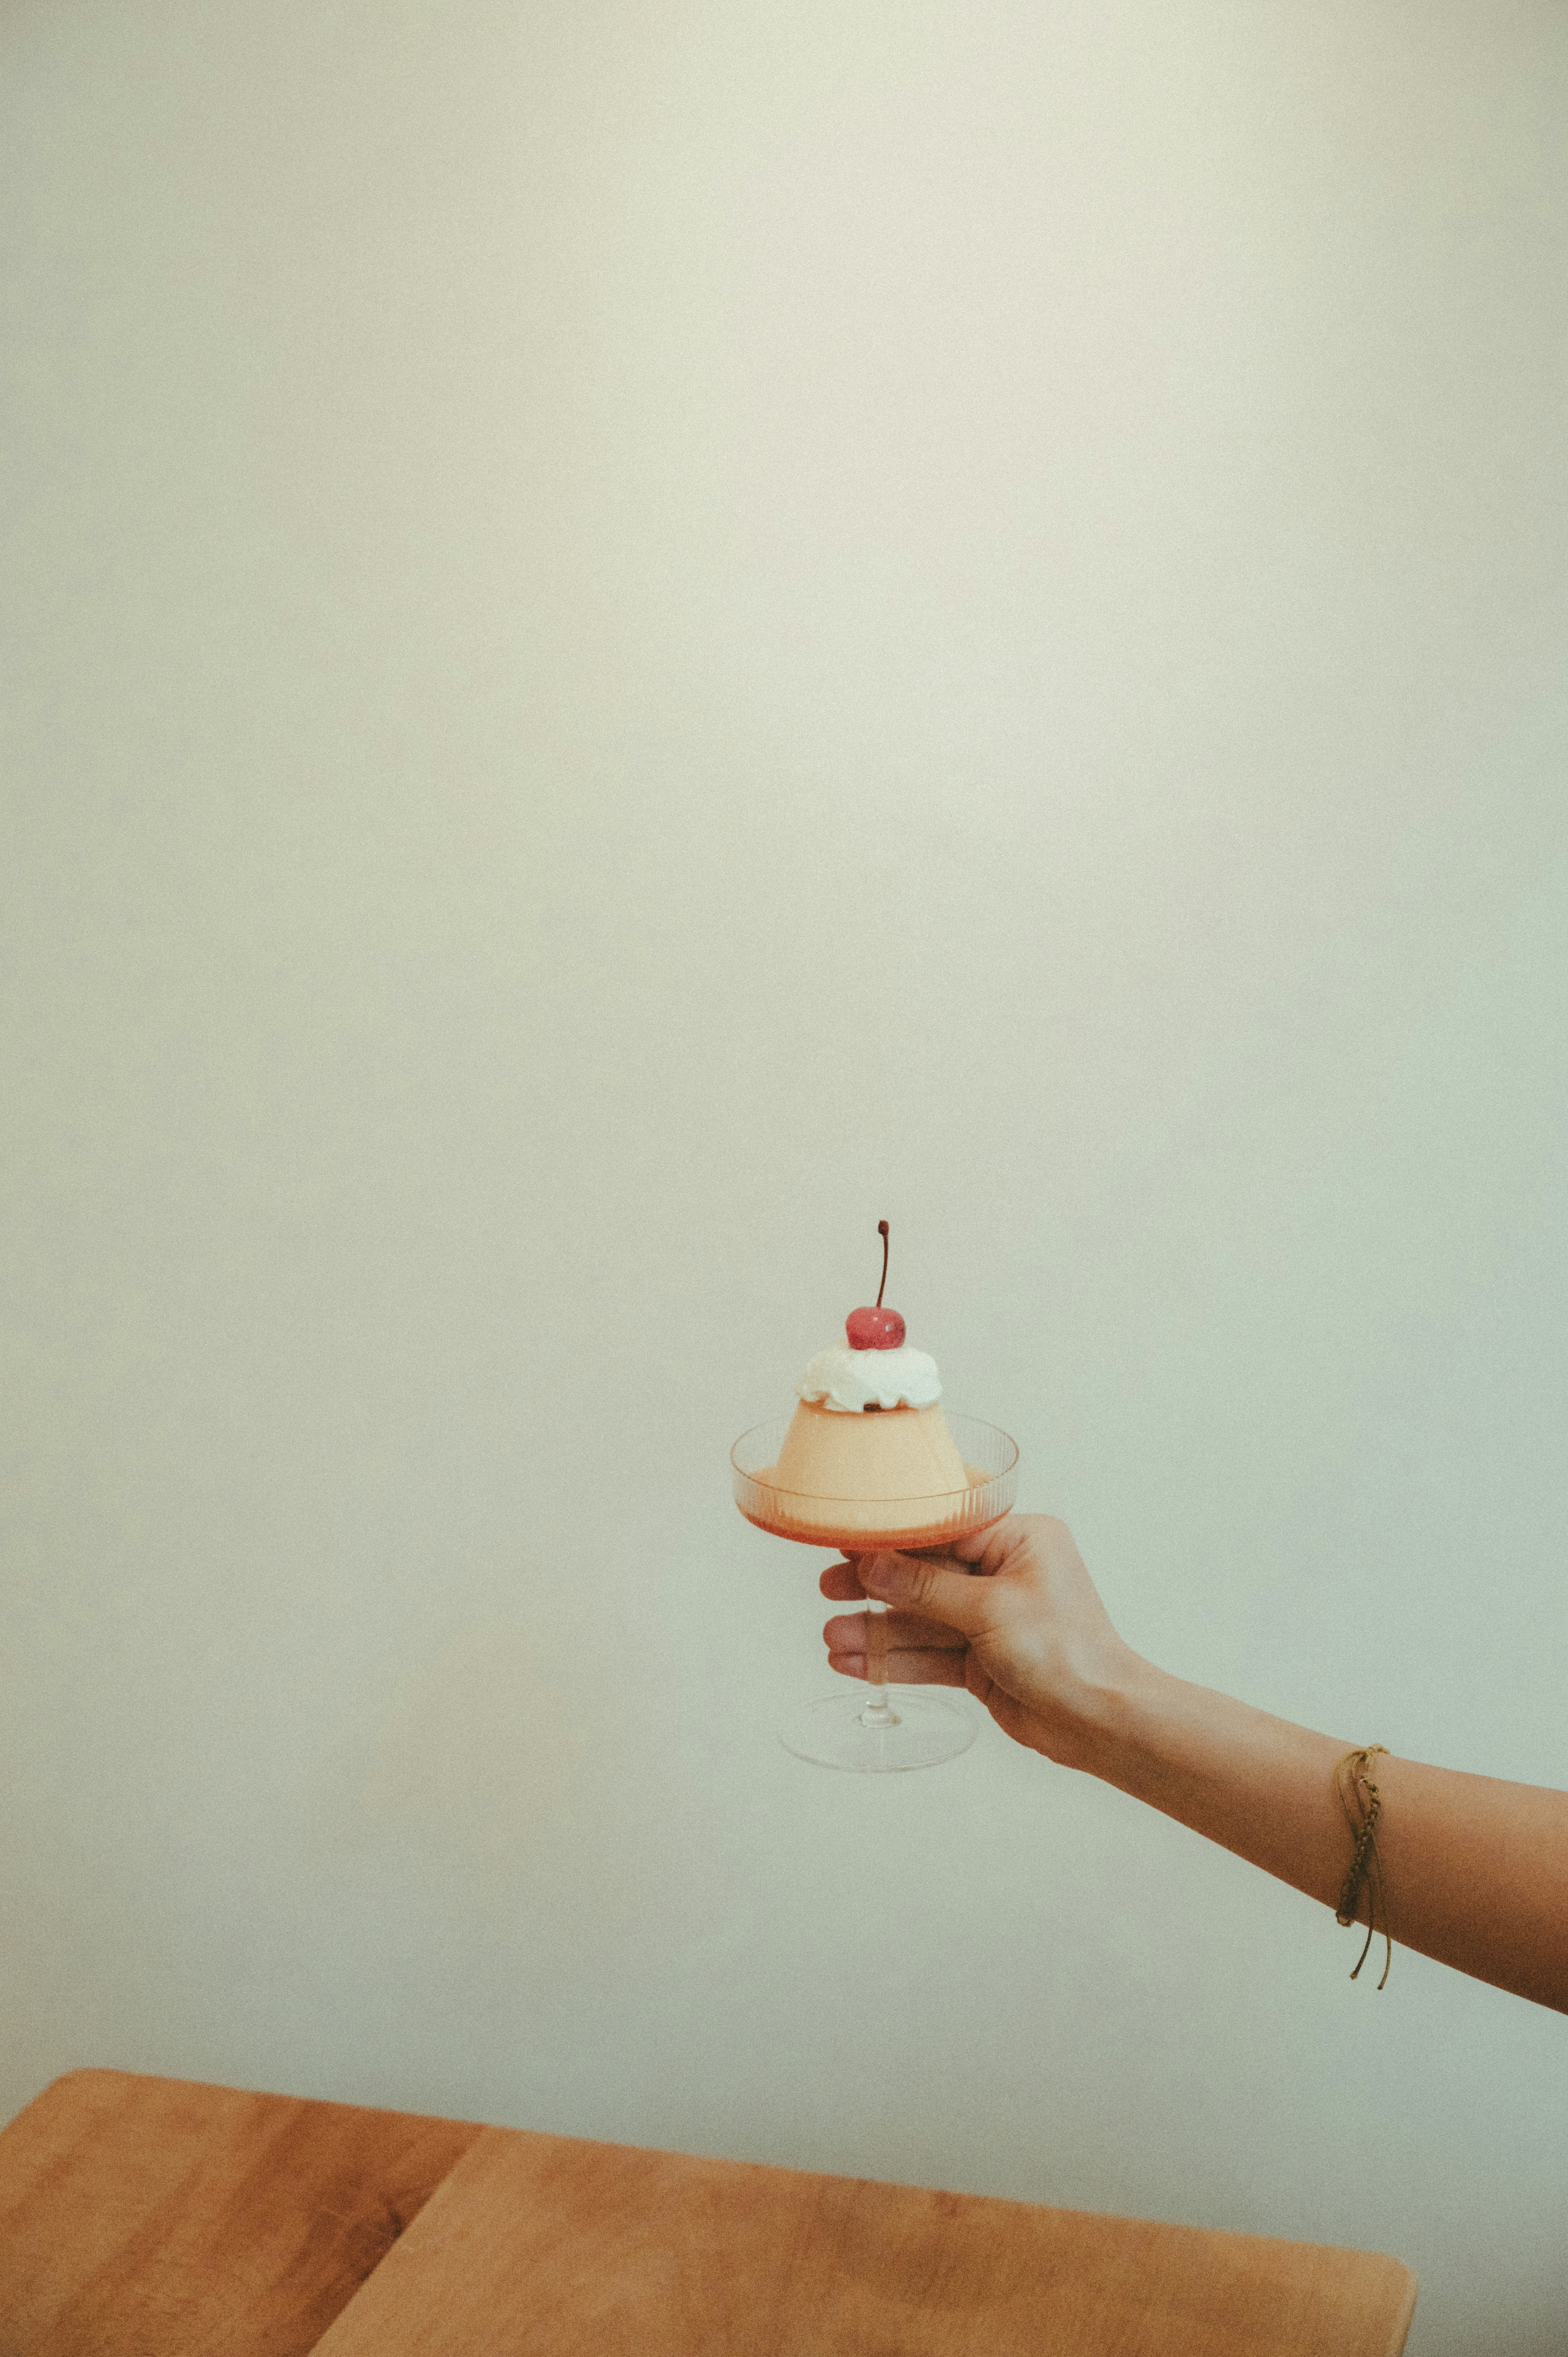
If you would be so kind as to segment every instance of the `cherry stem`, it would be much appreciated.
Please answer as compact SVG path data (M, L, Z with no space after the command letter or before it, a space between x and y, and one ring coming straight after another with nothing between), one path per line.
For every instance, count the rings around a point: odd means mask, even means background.
M883 1242L883 1260L882 1275L876 1298L876 1308L882 1306L886 1279L889 1246L889 1224L886 1219L878 1222L878 1232Z

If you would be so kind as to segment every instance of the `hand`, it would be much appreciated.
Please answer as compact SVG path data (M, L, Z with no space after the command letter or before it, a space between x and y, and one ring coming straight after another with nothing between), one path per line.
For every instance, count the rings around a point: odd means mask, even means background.
M820 1580L823 1596L842 1602L871 1595L889 1604L887 1676L892 1683L964 1685L1012 1738L1064 1765L1087 1766L1093 1733L1112 1696L1144 1665L1115 1632L1066 1524L1047 1516L1011 1516L945 1551L860 1556L832 1565ZM823 1629L832 1667L846 1675L865 1677L865 1614L831 1618Z

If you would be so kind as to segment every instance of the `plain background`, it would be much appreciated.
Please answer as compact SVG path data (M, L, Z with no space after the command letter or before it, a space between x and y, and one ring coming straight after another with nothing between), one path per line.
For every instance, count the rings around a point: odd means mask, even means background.
M1355 1741L1522 1780L1564 1784L1568 581L1568 22L1556 5L1044 0L196 5L14 0L0 17L5 585L4 2110L80 2062L118 2066L1397 2252L1422 2276L1417 2357L1560 2352L1568 2331L1568 2024L1402 1952L1380 1996L1327 1913L1133 1803L1012 1749L993 1728L942 1771L865 1783L798 1766L773 1741L783 1706L825 1686L815 1557L753 1533L729 1504L725 1453L875 1286L877 1217L893 1222L893 1300L962 1406L1017 1433L1026 1504L1068 1517L1124 1634L1167 1666Z

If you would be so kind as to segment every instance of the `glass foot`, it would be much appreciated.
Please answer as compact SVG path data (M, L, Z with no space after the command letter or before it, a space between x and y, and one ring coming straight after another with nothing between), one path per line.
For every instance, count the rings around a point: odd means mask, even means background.
M783 1747L797 1758L827 1767L861 1772L892 1772L940 1764L965 1751L975 1739L980 1721L972 1710L920 1688L887 1688L888 1715L881 1718L867 1704L865 1692L835 1695L791 1709L778 1731Z

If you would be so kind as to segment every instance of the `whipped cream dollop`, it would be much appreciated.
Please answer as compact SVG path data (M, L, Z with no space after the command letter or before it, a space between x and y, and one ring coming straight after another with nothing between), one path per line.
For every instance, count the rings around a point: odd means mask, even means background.
M835 1411L860 1412L871 1405L889 1410L900 1405L926 1408L940 1400L941 1388L936 1361L928 1354L906 1344L894 1349L854 1350L843 1345L822 1349L811 1359L798 1387L800 1398Z

